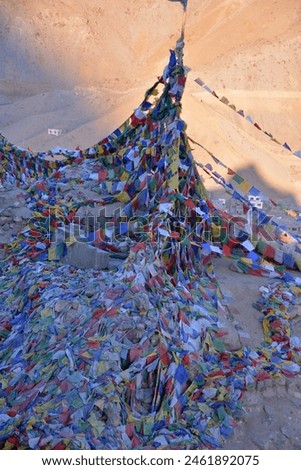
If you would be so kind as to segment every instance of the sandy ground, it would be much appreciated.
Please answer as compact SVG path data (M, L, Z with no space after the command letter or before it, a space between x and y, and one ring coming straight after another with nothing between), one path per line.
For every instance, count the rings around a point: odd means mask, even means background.
M233 436L224 444L224 449L231 450L263 449L301 450L301 413L301 377L293 379L280 378L257 383L256 387L246 393L243 399L243 412ZM213 262L221 290L225 297L225 303L226 315L232 325L237 331L242 344L253 349L260 348L264 338L261 326L261 315L252 305L260 296L259 287L273 283L271 279L259 278L245 274L240 274L229 270L232 261L228 259L216 258ZM292 322L293 335L301 337L301 316L296 316Z
M76 1L32 0L1 0L0 35L0 132L15 144L35 150L46 150L58 146L74 148L78 145L83 148L93 144L119 125L141 101L145 90L155 81L168 59L168 49L174 46L180 30L182 14L179 4L158 0L105 1L91 0ZM295 0L189 0L186 40L186 63L190 69L183 104L183 115L188 124L188 135L200 142L234 170L239 172L268 195L293 207L301 209L301 160L274 142L231 109L198 86L194 81L198 76L220 96L225 96L281 142L288 142L293 150L300 150L301 70L300 48L301 38L301 4ZM264 448L301 448L300 382L284 382L261 386L245 399L246 413L234 437L225 447L229 449ZM217 259L215 265L221 288L228 299L227 314L243 344L261 345L262 335L258 313L251 304L258 299L258 287L271 281L231 272L228 268L228 261ZM212 163L208 154L193 146L196 161ZM206 186L217 197L219 193L209 178L205 177ZM47 135L48 128L63 129L60 137ZM296 331L301 335L301 326L296 324ZM290 427L285 416L291 416Z

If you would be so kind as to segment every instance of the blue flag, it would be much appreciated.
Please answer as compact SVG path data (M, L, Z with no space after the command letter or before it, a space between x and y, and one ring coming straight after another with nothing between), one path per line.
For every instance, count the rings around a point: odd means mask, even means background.
M185 11L187 7L187 1L189 0L168 0L171 1L180 1L184 9Z

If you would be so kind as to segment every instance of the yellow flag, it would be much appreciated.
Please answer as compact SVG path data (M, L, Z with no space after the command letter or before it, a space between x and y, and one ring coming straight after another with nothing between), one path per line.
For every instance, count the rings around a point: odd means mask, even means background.
M171 172L171 176L168 181L168 185L171 189L176 190L178 189L179 183L179 177L178 173L179 163L179 148L180 140L178 137L176 140L176 144L171 148L170 157L171 162L169 166L167 172Z
M248 193L252 186L247 180L243 180L240 184L241 185L239 185L242 190L246 193Z
M116 195L115 199L120 202L125 203L129 201L130 199L129 195L124 191L121 192L117 195Z
M57 260L56 251L56 246L54 246L48 249L48 260L51 261Z

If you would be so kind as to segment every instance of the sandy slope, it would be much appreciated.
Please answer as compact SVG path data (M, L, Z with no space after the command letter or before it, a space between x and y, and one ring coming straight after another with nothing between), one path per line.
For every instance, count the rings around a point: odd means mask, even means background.
M113 0L86 0L82 2L45 0L38 2L31 0L1 0L0 59L2 65L0 73L0 130L14 143L37 150L44 150L60 145L65 147L88 146L118 126L141 100L145 90L159 75L167 60L169 48L173 46L180 31L182 16L180 4L165 1L135 0L124 2ZM259 124L282 142L287 141L294 150L301 148L301 139L298 126L301 106L301 61L298 54L300 47L300 5L294 0L261 1L257 0L190 0L187 21L186 46L186 63L191 69L183 106L189 134L196 140L200 141L235 170L244 169L244 174L272 195L301 203L300 161L272 142L243 119L193 83L196 77L200 77L221 96L225 95L239 108L252 115ZM63 129L63 135L58 138L47 135L48 126ZM206 159L197 152L195 157Z
M266 194L277 199L285 200L287 204L293 204L295 200L299 205L301 201L301 164L300 160L267 137L264 133L260 132L245 119L241 117L230 108L225 106L208 93L197 89L193 83L189 83L187 88L191 91L184 97L184 115L187 116L189 134L195 140L201 143L212 152L223 162L249 180L252 184L256 185ZM201 150L197 146L193 146L195 158L204 163L208 162L214 165L218 171L224 175L222 167L216 166L208 154ZM213 190L217 186L205 175L208 190Z

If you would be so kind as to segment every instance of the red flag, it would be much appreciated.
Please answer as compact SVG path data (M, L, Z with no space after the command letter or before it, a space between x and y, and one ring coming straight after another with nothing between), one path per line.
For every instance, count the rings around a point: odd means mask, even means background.
M185 205L191 209L194 209L196 207L192 199L188 199L185 201Z
M223 245L222 249L223 251L224 256L230 257L231 255L231 250L229 246L227 245Z

